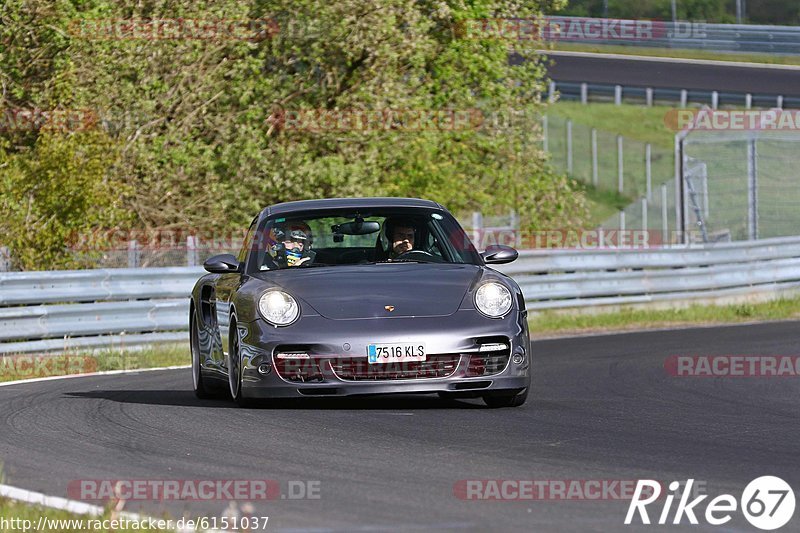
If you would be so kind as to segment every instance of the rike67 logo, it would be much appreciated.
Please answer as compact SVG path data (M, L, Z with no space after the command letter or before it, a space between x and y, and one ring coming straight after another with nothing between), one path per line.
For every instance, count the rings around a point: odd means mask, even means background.
M724 493L707 502L704 513L700 513L700 505L709 495L701 495L689 501L692 491L693 479L688 479L682 494L676 494L681 484L677 481L670 482L668 489L672 492L667 494L656 524L666 525L670 517L672 504L677 495L680 499L670 524L679 525L684 517L690 524L698 525L697 513L703 517L709 525L723 525L731 520L738 507L752 526L762 530L775 530L787 524L792 518L795 508L795 495L788 483L780 478L772 476L762 476L750 482L745 488L739 501L732 495ZM630 526L637 512L642 524L652 524L646 508L661 497L661 483L651 480L639 480L626 516L624 523Z

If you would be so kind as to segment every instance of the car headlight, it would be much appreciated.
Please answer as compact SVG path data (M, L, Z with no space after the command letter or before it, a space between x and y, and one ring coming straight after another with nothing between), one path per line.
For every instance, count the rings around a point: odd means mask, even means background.
M498 318L504 316L511 309L512 303L512 297L510 291L502 284L495 282L487 282L480 286L475 293L475 304L477 309L486 316L493 318Z
M264 293L261 297L258 304L258 308L261 315L267 322L276 326L285 326L294 322L299 316L299 307L295 299L290 295L285 292L278 290L271 290Z

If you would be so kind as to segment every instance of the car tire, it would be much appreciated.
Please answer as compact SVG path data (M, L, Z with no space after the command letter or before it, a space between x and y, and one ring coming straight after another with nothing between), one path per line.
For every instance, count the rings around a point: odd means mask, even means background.
M518 407L524 404L527 399L529 388L527 388L520 392L502 393L482 396L484 401L488 407L493 408Z
M194 392L197 398L202 399L208 399L213 397L214 395L210 390L203 377L199 342L199 328L193 310L190 317L190 342L191 362Z
M251 402L243 396L242 385L242 374L240 350L240 342L238 330L236 326L235 320L232 319L229 334L229 345L227 366L228 368L228 379L231 398L239 407L249 407Z

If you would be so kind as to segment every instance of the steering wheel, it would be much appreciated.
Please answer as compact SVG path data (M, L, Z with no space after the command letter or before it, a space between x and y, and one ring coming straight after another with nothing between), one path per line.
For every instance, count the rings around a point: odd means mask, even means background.
M422 250L410 250L405 252L398 255L395 259L400 260L404 259L425 261L440 262L440 259L436 256L426 251Z

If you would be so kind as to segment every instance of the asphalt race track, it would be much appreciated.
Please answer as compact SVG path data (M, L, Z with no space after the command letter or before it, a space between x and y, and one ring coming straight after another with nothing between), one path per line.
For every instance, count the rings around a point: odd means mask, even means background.
M665 531L675 526L624 527L627 501L466 501L453 495L456 482L469 479L606 480L702 480L710 497L729 492L738 498L748 481L763 475L778 475L800 490L799 378L676 378L666 374L663 363L669 355L795 355L800 345L800 322L586 337L533 342L535 375L533 395L521 409L488 409L479 400L449 401L427 396L303 401L243 410L226 401L201 401L193 398L189 369L49 381L0 387L0 450L7 484L65 498L71 479L268 479L280 481L283 491L290 480L320 481L320 499L309 500L278 499L256 505L256 515L270 515L268 531ZM229 502L149 502L129 503L128 509L155 513L220 515ZM683 526L694 531L755 531L738 511L726 526ZM785 530L799 530L797 513ZM660 503L650 514L654 521L662 511Z
M800 97L800 68L791 69L779 68L695 63L680 61L638 60L620 56L604 57L600 55L574 55L566 53L547 52L553 63L548 69L548 75L557 82L582 82L615 85L712 91L761 94L771 94Z

